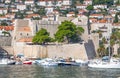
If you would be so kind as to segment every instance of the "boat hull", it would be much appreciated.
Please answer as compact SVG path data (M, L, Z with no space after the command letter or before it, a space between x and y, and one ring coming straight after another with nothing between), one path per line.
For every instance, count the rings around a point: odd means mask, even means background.
M118 64L111 64L107 63L109 64L88 64L88 67L93 68L111 68L109 69L116 68L120 68L120 63Z
M27 61L23 62L23 64L31 65L33 63L30 61Z

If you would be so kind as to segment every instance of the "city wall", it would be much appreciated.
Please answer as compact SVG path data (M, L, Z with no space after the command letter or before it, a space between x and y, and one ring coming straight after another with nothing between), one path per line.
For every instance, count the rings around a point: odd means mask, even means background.
M81 59L85 60L88 59L84 45L85 44L69 44L61 45L63 44L60 44L56 45L48 45L44 46L38 45L27 45L23 46L19 47L21 46L7 47L2 47L10 53L15 55L20 54L24 54L26 58L27 57L31 57L29 58L33 57L38 58L42 58L51 57L49 58L61 57L66 58L71 57L75 59Z

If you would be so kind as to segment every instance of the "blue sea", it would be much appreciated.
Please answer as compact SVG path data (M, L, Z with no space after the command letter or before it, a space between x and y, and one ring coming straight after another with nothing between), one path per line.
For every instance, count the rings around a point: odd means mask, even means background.
M50 67L46 67L34 65L0 65L0 78L120 78L120 69L94 69L86 67L72 66L62 66Z

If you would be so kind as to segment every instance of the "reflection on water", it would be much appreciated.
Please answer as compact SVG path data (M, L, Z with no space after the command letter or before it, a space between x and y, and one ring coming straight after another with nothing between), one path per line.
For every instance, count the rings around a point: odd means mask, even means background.
M64 67L44 67L38 66L32 65L34 66L28 65L18 65L14 66L14 65L9 66L5 65L7 66L0 66L0 78L116 78L120 77L120 69L94 69L88 68L74 67L70 66L66 67L68 66Z

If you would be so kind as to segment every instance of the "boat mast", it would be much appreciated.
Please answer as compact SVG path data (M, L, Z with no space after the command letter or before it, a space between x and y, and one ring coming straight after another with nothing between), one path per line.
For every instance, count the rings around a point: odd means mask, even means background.
M109 24L108 29L108 46L109 58L111 58L111 54L110 43L110 39L111 33L109 25L110 26Z
M110 52L111 54L110 50L111 52L110 47L110 36L109 34L108 46L109 51L108 49L109 55L109 59L111 57Z

